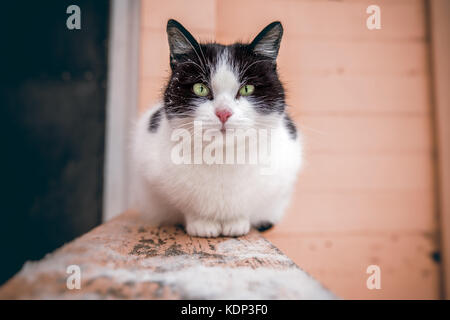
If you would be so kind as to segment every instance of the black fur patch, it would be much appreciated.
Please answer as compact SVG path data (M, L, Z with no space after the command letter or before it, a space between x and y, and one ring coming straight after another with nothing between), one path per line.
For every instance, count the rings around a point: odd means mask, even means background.
M159 127L161 121L162 115L162 108L161 108L155 112L155 114L154 112L150 118L149 125L148 127L149 131L153 133L156 132Z
M257 111L263 114L269 114L274 112L281 113L285 111L285 96L284 89L278 77L277 68L275 61L264 56L258 55L251 50L249 45L243 44L235 44L227 47L231 57L230 61L233 65L240 73L240 81L242 85L251 84L255 86L255 91L252 95L247 97L255 106Z
M260 232L263 232L268 230L272 228L273 226L273 224L269 222L263 222L257 226L257 230Z
M255 92L250 96L243 98L237 92L236 99L249 99L259 113L266 114L275 113L283 113L285 109L285 93L278 76L276 60L254 51L255 41L248 44L238 43L226 46L215 43L200 44L181 26L176 21L170 20L168 25L169 43L172 49L170 63L172 72L164 93L164 101L167 118L176 117L188 117L192 115L200 101L206 99L214 100L214 91L205 97L199 97L193 92L192 88L195 83L204 83L210 88L210 83L217 61L224 52L228 55L229 63L239 72L241 85L250 84L255 85ZM190 42L190 46L185 44L176 46L182 40ZM279 46L280 37L275 45ZM179 36L179 33L184 34L184 38Z
M295 124L289 116L290 115L286 114L284 116L284 123L289 133L290 136L294 141L297 137L297 129Z

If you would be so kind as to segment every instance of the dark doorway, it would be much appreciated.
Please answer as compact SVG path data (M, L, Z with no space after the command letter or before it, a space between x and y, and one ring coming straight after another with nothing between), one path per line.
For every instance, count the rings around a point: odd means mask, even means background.
M1 184L0 240L2 251L0 270L0 285L19 270L25 261L40 259L47 253L91 229L101 222L103 178L108 27L109 23L109 1L54 0L50 1L9 1L2 4L0 23L1 36L0 83L0 107L2 154L0 158ZM81 30L69 30L65 23L69 16L66 12L68 5L78 5L81 10Z

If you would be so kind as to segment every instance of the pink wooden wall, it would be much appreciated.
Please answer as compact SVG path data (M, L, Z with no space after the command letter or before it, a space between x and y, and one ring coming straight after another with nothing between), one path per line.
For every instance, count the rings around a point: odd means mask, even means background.
M292 204L284 221L266 236L299 265L343 298L438 298L440 281L439 266L432 258L432 253L437 250L437 227L434 199L432 124L431 116L428 56L429 48L425 20L426 16L424 0L347 0L341 1L281 0L225 0L170 0L164 1L142 0L140 78L139 110L144 110L158 100L169 69L168 47L165 30L167 19L176 18L198 38L228 43L238 40L249 40L267 24L274 20L281 20L285 29L279 59L279 71L287 89L290 111L305 136L305 168L301 175ZM382 30L369 31L366 27L366 7L374 3L381 5ZM381 267L382 290L367 290L366 285L366 268L373 263Z

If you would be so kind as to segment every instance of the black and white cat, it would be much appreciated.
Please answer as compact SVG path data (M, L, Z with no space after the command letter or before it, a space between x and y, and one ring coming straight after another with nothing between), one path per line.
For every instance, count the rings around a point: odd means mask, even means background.
M280 219L288 204L301 163L302 150L299 135L294 124L286 113L285 94L277 73L276 61L283 32L281 22L273 22L261 31L250 44L237 43L227 46L215 43L199 44L189 32L177 21L169 20L167 26L170 55L171 75L164 93L163 101L142 115L135 128L132 139L132 158L134 173L133 195L135 207L155 224L183 223L189 235L208 237L245 235L252 225L259 229L267 229ZM214 139L215 147L214 156L222 155L222 150L231 147L236 153L245 150L247 156L254 151L249 144L234 145L235 139L228 139L228 132L248 133L250 129L257 133L256 142L259 151L265 148L269 150L264 161L237 163L227 158L226 162L198 160L178 161L180 142L174 136L187 138L182 149L184 156L205 152L209 143ZM198 144L196 139L210 136ZM269 133L267 140L259 132ZM249 135L240 142L256 137ZM268 162L271 169L265 172ZM185 134L173 134L177 131Z

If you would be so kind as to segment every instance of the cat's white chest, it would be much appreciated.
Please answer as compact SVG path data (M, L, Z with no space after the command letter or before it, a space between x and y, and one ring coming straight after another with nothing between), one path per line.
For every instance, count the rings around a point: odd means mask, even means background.
M241 215L252 216L257 213L259 205L270 200L271 195L275 192L274 188L273 177L266 176L262 176L257 165L206 165L205 164L188 166L171 165L169 170L172 181L168 182L164 187L167 194L174 194L174 200L179 210L188 211L193 214L212 219L233 219Z
M290 139L287 133L281 128L272 135L272 149L263 163L245 163L211 164L204 163L204 159L199 163L194 163L194 157L189 164L181 164L173 159L174 144L171 140L172 130L167 119L163 120L157 132L150 133L148 129L148 120L151 115L151 111L139 122L133 139L134 145L133 150L135 169L141 183L137 187L141 211L157 215L157 211L172 217L172 211L182 216L185 222L191 220L213 222L213 226L203 225L197 228L212 230L205 235L215 235L219 224L223 230L223 225L239 226L243 230L247 230L250 224L255 225L263 221L274 223L278 221L285 209L294 185L301 158L299 142ZM153 210L147 209L154 206L156 197L163 198L164 207ZM241 232L230 228L230 235Z

